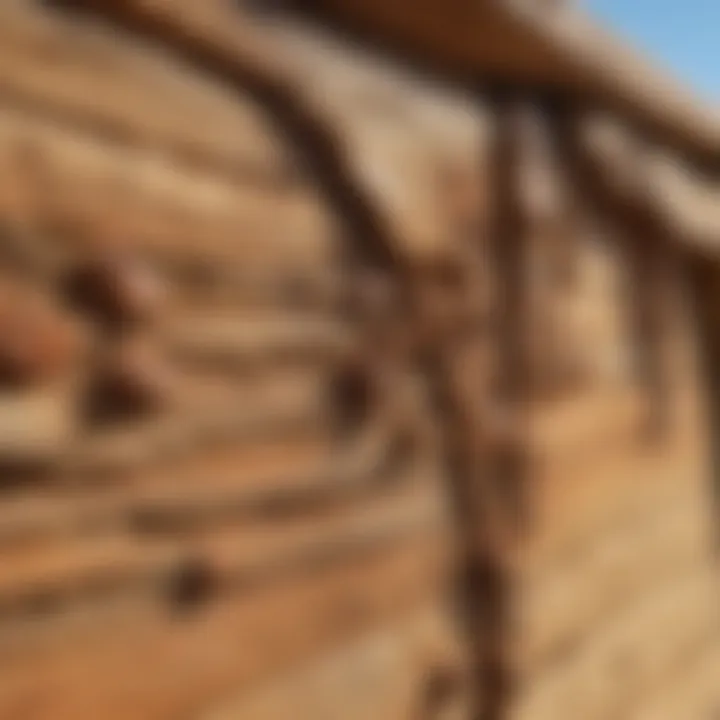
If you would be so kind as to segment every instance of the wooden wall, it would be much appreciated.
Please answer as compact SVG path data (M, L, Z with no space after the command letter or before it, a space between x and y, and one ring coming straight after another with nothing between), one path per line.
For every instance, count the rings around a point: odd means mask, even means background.
M289 146L260 107L163 56L101 27L79 24L24 3L6 3L1 8L0 186L3 233L3 283L16 298L41 297L31 323L31 347L61 352L43 339L48 325L66 327L65 363L50 362L47 377L31 373L2 393L2 420L15 434L4 440L0 532L0 718L126 718L274 717L340 717L349 703L362 716L397 717L435 702L433 686L457 672L459 644L452 615L450 537L437 452L426 440L424 400L411 371L379 376L344 312L343 235ZM405 136L402 118L433 99L423 86L396 99L378 71L356 72L347 64L318 78L341 87L357 108L343 119L353 130L353 155L366 160L368 176L400 225L409 226L416 203L433 213L438 157L455 130L430 121ZM65 280L90 259L153 274L162 291L158 309L118 337L101 332L84 309L69 305ZM99 423L82 414L92 375L122 357L154 400L149 410ZM268 710L258 696L301 672L308 679L283 707ZM416 224L418 253L440 242L437 222ZM338 680L312 680L313 670L337 655L345 659ZM387 119L364 95L387 92L401 115ZM308 38L297 60L326 67ZM338 435L338 414L349 401L352 423ZM348 379L360 397L345 398ZM404 172L415 176L414 187L404 187Z
M50 359L5 387L0 400L3 427L14 429L0 448L0 719L60 720L333 718L339 720L462 717L465 689L463 629L455 611L452 517L445 498L447 478L426 392L413 367L379 368L343 308L353 270L346 267L342 225L326 207L290 144L264 109L167 56L99 25L68 19L19 0L0 6L0 209L3 284L7 289L0 343L9 363L38 353ZM718 662L701 433L697 432L696 389L681 381L688 408L672 441L648 446L636 432L643 405L622 373L605 377L625 351L615 294L594 245L588 247L567 321L585 381L566 393L533 401L532 530L517 578L517 665L521 681L509 717L539 718L705 718ZM266 28L293 59L297 82L339 128L358 176L396 233L409 263L423 266L481 243L488 199L486 111L469 96L422 79L322 31L287 20ZM118 271L151 273L162 291L152 312L120 334L103 333L84 307L69 304L66 281L84 262L105 258ZM119 359L151 399L150 406L102 423L82 413L96 377ZM15 352L10 329L27 326L29 340ZM39 296L27 321L12 320L20 306ZM47 328L63 327L64 342L46 341ZM350 410L350 425L339 435L338 413Z

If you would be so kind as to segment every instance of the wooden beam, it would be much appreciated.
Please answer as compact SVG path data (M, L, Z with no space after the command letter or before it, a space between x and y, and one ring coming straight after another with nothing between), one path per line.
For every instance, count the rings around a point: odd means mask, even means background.
M678 277L674 270L675 255L679 238L674 230L672 219L656 205L651 190L642 177L642 158L636 156L622 167L616 158L611 158L604 147L593 147L588 143L586 117L560 110L556 107L554 111L556 145L568 176L570 187L576 188L578 202L594 212L599 223L611 236L617 238L626 276L631 337L637 363L636 371L638 380L647 392L649 401L646 430L650 437L661 437L670 430L672 418L672 378L668 343L671 330L669 301ZM624 152L637 153L637 147L631 147Z
M666 330L663 306L669 284L676 280L684 285L688 292L698 348L700 377L705 388L705 413L710 430L709 439L712 457L715 503L720 503L720 357L720 253L714 251L712 243L703 242L680 220L668 212L647 189L618 181L618 174L608 160L590 152L582 143L578 118L559 113L556 126L559 146L571 176L595 205L614 225L630 244L632 268L641 299L637 320L641 328L638 339L643 348L649 390L657 394L654 401L654 410L664 414L666 422L670 411L665 359L660 356L663 351L661 336ZM670 275L670 267L674 268L675 278Z
M380 0L314 0L310 9L367 41L380 43L394 54L419 61L422 66L439 72L446 78L474 82L490 79L573 93L585 103L593 103L607 109L690 161L697 168L716 173L720 162L720 133L713 112L637 52L606 30L580 9L564 7L544 8L540 2L459 0L397 0L391 3ZM308 3L290 3L307 11Z
M528 247L527 219L520 184L521 161L525 146L522 127L527 103L520 94L501 92L493 97L494 132L490 169L495 191L490 222L489 258L497 280L495 302L498 334L492 338L497 382L485 388L483 394L465 400L467 416L447 425L451 434L445 440L450 453L449 466L462 469L454 485L455 517L461 528L462 591L467 610L466 621L472 656L472 673L476 694L472 717L477 720L498 720L504 716L515 682L511 643L513 628L511 596L515 557L523 525L527 522L526 493L527 470L526 439L523 433L524 406L530 389L527 278L525 273ZM445 417L452 418L462 402L456 400ZM503 428L498 424L497 411L510 422Z
M705 409L709 430L710 450L713 469L713 484L714 500L720 513L720 257L709 254L686 252L683 258L683 269L687 283L698 342L699 360L699 369L705 390ZM716 542L720 544L720 538L716 531Z

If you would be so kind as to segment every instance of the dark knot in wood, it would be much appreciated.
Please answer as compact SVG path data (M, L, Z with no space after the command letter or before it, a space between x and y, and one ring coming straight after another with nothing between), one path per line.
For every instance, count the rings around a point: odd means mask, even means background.
M89 259L72 270L66 280L65 293L68 300L75 308L93 319L106 329L116 330L147 322L156 316L165 298L165 289L159 278L144 264L123 254L108 252Z
M193 557L185 560L171 573L167 588L168 598L174 610L184 613L197 609L212 599L216 592L219 580L210 563L206 562L202 558Z
M130 420L157 414L167 407L174 396L173 375L170 368L152 345L136 341L111 346L99 363L88 389L86 411L89 421L103 423Z
M340 434L344 434L359 426L368 419L373 405L376 399L375 384L370 365L361 359L355 358L349 360L336 369L332 376L330 390L335 424Z

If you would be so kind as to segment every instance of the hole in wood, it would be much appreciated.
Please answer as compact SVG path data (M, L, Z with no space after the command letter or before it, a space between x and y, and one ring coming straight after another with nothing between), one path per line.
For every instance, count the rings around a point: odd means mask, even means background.
M12 492L30 485L36 485L48 481L53 475L55 469L53 463L46 458L35 455L30 456L23 453L21 457L12 457L5 451L0 457L0 493Z
M107 355L101 362L89 384L85 400L85 417L88 422L104 424L133 420L157 414L166 408L173 394L172 381L170 370L152 347L141 343L133 343L109 349Z
M172 574L167 587L167 596L174 610L181 612L187 612L197 609L212 599L216 593L218 584L218 579L208 563L199 558L191 558L181 563Z
M63 290L64 295L72 306L90 317L104 328L114 330L147 321L155 316L163 302L165 293L162 283L146 265L121 253L106 252L90 259L74 268L66 277Z
M331 398L333 406L333 418L336 430L341 434L345 434L360 425L367 420L370 414L374 399L374 389L370 369L358 360L347 364L337 369L331 380Z

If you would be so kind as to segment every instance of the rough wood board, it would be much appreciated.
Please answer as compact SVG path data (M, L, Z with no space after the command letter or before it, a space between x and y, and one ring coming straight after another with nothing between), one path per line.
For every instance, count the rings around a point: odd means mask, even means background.
M118 623L101 636L79 638L74 642L3 663L3 683L0 689L0 717L15 720L20 712L35 720L76 720L100 718L150 720L193 718L227 694L256 684L324 647L337 646L386 618L401 615L437 589L438 575L431 570L437 560L437 538L410 544L300 581L236 599L226 598L185 619L163 617L151 612Z

